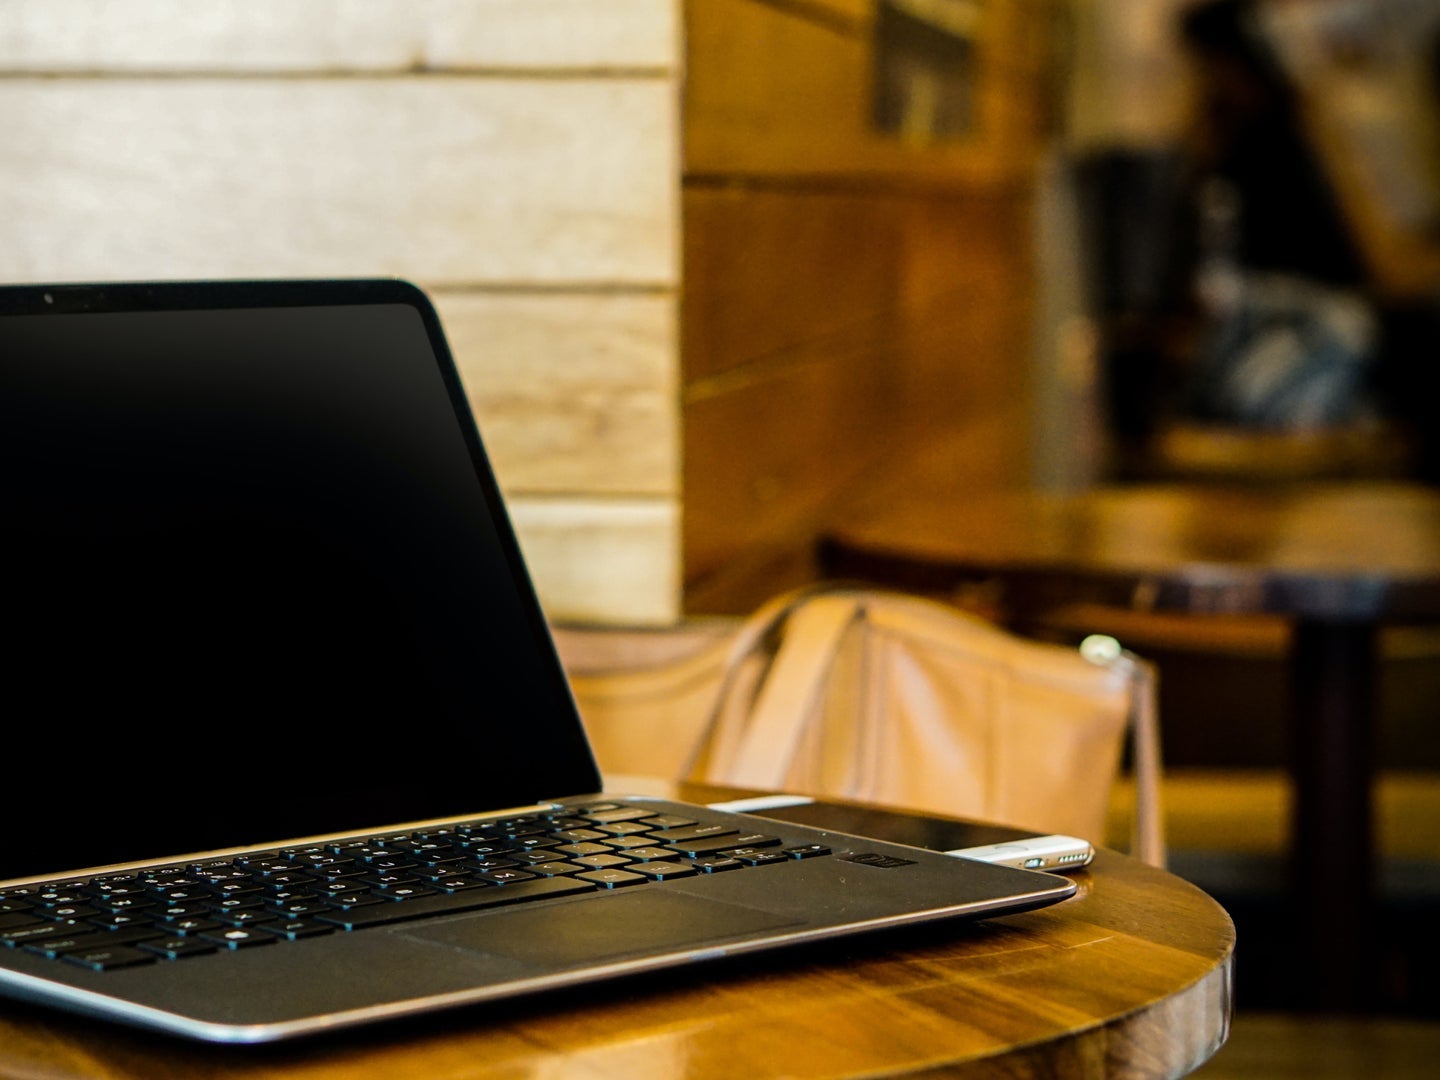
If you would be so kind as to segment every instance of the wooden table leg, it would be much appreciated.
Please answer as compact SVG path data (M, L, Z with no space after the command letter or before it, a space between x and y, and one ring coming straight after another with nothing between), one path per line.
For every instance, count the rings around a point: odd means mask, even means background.
M1292 746L1295 787L1292 816L1291 877L1301 917L1299 969L1308 1006L1326 1010L1364 1010L1376 1004L1378 963L1375 951L1375 900L1377 869L1373 837L1374 717L1376 711L1378 630L1374 625L1359 623L1336 624L1301 620L1295 627L1291 660L1293 704Z

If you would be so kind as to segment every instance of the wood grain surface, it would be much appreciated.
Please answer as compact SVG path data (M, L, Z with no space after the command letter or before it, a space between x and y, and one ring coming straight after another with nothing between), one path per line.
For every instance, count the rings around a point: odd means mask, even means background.
M1039 80L1046 32L1044 6L1028 1L986 5L973 41L981 57L973 131L960 138L902 138L877 126L874 117L874 90L877 64L876 3L760 3L753 0L688 0L685 6L687 134L684 163L687 175L741 175L789 179L846 176L911 186L969 186L1012 182L1028 168L1041 145Z
M1100 487L1073 493L998 491L976 494L947 488L939 473L908 487L903 496L865 507L829 537L832 569L864 574L867 560L888 580L920 587L927 574L931 584L1001 574L1042 601L1050 594L1066 593L1066 602L1093 601L1150 610L1213 614L1271 614L1339 620L1433 620L1440 607L1440 494L1426 485L1407 482L1338 482L1283 485L1163 484Z
M305 0L208 0L202 13L186 0L132 0L123 4L98 4L90 0L8 0L5 6L6 33L0 36L0 66L7 70L88 73L99 71L241 72L462 70L467 69L549 70L645 68L673 69L677 58L678 0Z
M1233 923L1217 903L1185 881L1109 850L1101 850L1089 871L1079 873L1077 897L1036 912L843 943L769 958L713 965L505 1006L465 1009L436 1018L289 1046L230 1048L196 1046L10 1003L0 1003L0 1076L73 1080L166 1080L204 1076L213 1080L349 1080L363 1076L445 1078L708 1078L912 1075L1025 1078L1180 1077L1206 1060L1226 1038L1232 1007ZM723 789L687 787L680 794L702 802L737 794Z
M8 226L0 250L0 275L15 281L167 278L398 275L429 285L669 285L677 279L673 250L679 197L674 164L674 89L663 79L358 76L341 78L8 78L0 82L1 184L10 193Z

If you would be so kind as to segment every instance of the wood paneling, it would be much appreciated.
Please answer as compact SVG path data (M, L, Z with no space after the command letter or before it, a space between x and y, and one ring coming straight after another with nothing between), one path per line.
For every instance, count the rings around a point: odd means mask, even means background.
M995 450L1007 458L1028 463L1028 429L1032 295L1029 249L1024 240L1029 234L1029 193L1020 188L1007 191L986 190L907 202L896 226L903 256L896 288L901 315L896 321L897 345L906 358L901 381L901 404L909 433L922 438L952 434L1004 411L1020 421Z
M415 72L423 70L481 68L501 70L647 67L674 70L678 51L678 0L303 0L207 0L203 5L184 0L102 3L84 0L6 0L0 44L0 68L11 71L81 72L106 71L244 72L353 71Z
M856 192L691 184L684 189L684 271L686 286L682 301L682 347L687 388L727 370L833 337L843 346L844 337L894 307L900 257L895 215L882 199Z
M804 185L716 187L692 183L685 192L686 248L683 311L686 605L691 612L739 612L754 606L768 593L812 573L815 534L865 493L902 487L918 458L955 472L957 485L1023 483L1028 475L1028 260L1015 235L1025 235L1028 199L1023 192L816 191Z
M550 621L581 625L604 624L644 626L669 625L679 618L680 575L679 506L675 499L611 500L572 498L549 500L532 498L510 500L509 507L527 563L531 566L542 605Z
M392 274L432 283L674 285L678 198L674 159L675 99L667 81L655 79L536 80L456 77L452 78L240 79L7 79L0 82L0 189L6 190L8 227L0 251L0 277L13 280L179 277Z
M809 549L822 510L857 482L887 446L886 421L894 365L883 362L888 348L884 324L877 321L853 332L843 346L829 342L791 353L785 361L755 366L725 392L688 402L684 411L685 439L685 569L687 584L699 591L708 577L724 572L729 563L774 558L787 548ZM731 612L751 607L756 596L731 597L716 611Z
M679 437L674 298L670 293L494 293L438 291L434 298L490 455L508 496L579 493L679 497Z
M773 592L814 574L815 535L857 499L901 485L916 460L936 464L962 447L958 482L982 486L1026 482L1029 474L1029 194L1035 152L1043 140L1043 51L1048 35L1045 0L980 5L973 28L975 113L971 131L962 137L923 139L880 130L875 114L879 19L876 0L691 0L685 6L684 170L681 322L685 603L688 613L742 613Z
M686 174L787 177L847 176L900 184L972 184L1012 180L1029 168L1038 140L1041 112L1035 89L1043 56L1045 5L1034 1L984 5L975 40L980 60L974 133L962 139L914 140L880 130L873 117L876 68L873 0L857 16L835 18L829 6L803 3L767 4L748 0L690 0L686 5Z

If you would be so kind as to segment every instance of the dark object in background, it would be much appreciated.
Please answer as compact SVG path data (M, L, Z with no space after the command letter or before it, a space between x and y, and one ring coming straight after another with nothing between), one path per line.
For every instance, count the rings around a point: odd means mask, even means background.
M1318 157L1305 134L1294 89L1254 24L1256 6L1253 0L1213 0L1193 6L1182 16L1178 30L1183 46L1197 67L1198 91L1192 150L1194 186L1214 177L1227 181L1241 202L1235 258L1248 269L1289 273L1334 286L1361 287L1366 277L1361 256Z
M1115 150L1075 162L1089 279L1089 308L1099 330L1106 421L1115 444L1117 477L1148 476L1157 468L1155 435L1178 424L1246 431L1374 431L1402 441L1406 474L1426 482L1440 481L1432 398L1423 384L1440 348L1440 296L1399 300L1385 293L1369 269L1356 225L1349 219L1318 147L1311 142L1298 88L1281 62L1281 47L1254 0L1204 0L1185 9L1174 28L1195 76L1194 108L1185 141L1173 153ZM1421 45L1437 70L1434 93L1440 98L1440 40Z
M1141 444L1151 435L1158 417L1169 411L1175 394L1163 329L1185 287L1176 247L1178 236L1177 208L1184 166L1179 153L1164 149L1113 148L1080 155L1073 165L1074 185L1080 208L1081 248L1087 261L1085 301L1101 335L1103 391L1110 433L1122 444Z

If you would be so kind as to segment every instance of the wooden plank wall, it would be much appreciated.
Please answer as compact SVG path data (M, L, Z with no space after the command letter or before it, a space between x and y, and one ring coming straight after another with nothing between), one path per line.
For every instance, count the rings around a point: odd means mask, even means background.
M681 349L683 383L685 608L694 614L744 613L775 591L813 575L814 538L848 503L905 482L908 469L949 469L959 499L968 486L1027 483L1030 473L1029 218L1034 164L1042 136L1043 3L960 5L979 11L976 121L972 137L919 143L878 131L872 119L877 0L691 0L686 4Z
M679 0L134 0L5 0L0 22L0 281L403 275L436 298L547 611L556 620L653 624L676 619L680 603L678 352L676 323L679 235Z

